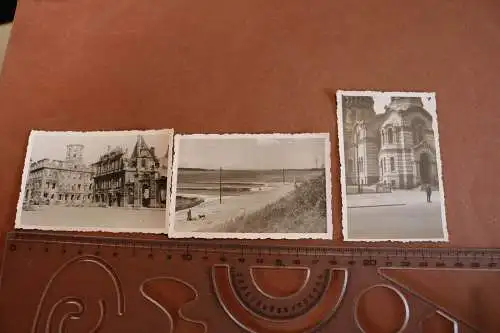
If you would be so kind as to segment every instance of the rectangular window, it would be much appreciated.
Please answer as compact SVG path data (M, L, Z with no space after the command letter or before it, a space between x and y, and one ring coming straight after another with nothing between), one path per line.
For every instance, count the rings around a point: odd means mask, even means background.
M391 157L390 160L390 164L391 172L394 172L395 170L395 162L394 157Z

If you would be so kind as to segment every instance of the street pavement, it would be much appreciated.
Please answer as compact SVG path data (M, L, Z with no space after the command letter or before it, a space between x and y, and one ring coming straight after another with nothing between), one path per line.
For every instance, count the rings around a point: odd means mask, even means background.
M384 193L353 195L348 195L347 220L348 239L424 239L443 238L443 231L441 219L441 205L439 192L433 192L431 204L427 202L425 192L414 190L398 190L391 193Z
M166 228L166 213L165 209L151 209L145 208L137 209L117 207L102 208L100 207L86 207L82 208L78 207L50 206L42 206L34 211L23 211L21 217L22 226L54 226L61 227L66 226L71 227L128 228Z
M393 190L393 192L387 193L373 193L351 194L347 195L347 203L348 207L382 206L389 205L408 205L419 204L426 201L426 194L424 191L416 190ZM433 202L440 202L440 196L438 191L434 191L431 198Z

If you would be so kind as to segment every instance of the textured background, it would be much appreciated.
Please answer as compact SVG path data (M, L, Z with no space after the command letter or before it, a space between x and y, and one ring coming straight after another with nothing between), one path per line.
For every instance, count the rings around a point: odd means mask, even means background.
M66 1L41 0L20 2L0 83L1 116L0 149L4 154L0 168L0 225L2 233L12 229L27 138L30 129L65 130L137 129L174 127L177 132L266 132L329 131L332 136L332 163L335 240L327 244L341 244L339 175L335 108L327 94L328 89L436 91L448 222L452 246L500 247L498 155L500 116L499 74L500 70L500 5L499 1L431 0L404 2L393 0L316 1L240 0L195 1L191 0L114 1L106 2L100 0ZM499 319L495 318L494 294L500 292L500 286L489 283L490 290L485 290L485 278L475 274L471 277L420 277L414 284L419 291L487 330L500 326ZM454 292L466 284L469 291ZM480 310L470 313L470 306Z

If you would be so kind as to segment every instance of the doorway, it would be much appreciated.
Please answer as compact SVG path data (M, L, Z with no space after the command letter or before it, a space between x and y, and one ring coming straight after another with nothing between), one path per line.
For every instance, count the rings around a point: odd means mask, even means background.
M424 184L430 184L431 180L431 159L429 154L425 152L422 152L420 156L420 166L419 164L420 170L419 169L420 173L421 182Z
M142 188L142 206L145 207L149 207L150 203L150 190L148 185L146 184L144 184Z

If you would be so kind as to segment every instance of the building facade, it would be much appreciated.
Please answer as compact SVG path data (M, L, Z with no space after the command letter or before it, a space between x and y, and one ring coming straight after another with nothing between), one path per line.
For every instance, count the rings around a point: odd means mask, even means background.
M395 188L409 189L424 184L438 185L438 177L435 141L432 116L425 110L421 99L413 97L393 97L383 113L376 115L372 96L343 96L344 142L346 181L348 185L370 186L378 184L385 184Z
M162 158L157 158L154 147L149 147L145 141L143 136L138 136L136 143L129 157L128 150L118 147L108 151L100 157L98 161L91 166L94 175L93 179L94 183L93 194L94 201L97 205L106 206L129 207L146 207L155 208L166 207L167 197L167 172L168 150Z
M81 204L89 204L92 200L92 174L90 169L83 162L84 145L73 144L66 147L66 156L65 160L61 160L43 159L35 162L30 161L28 178L26 184L24 202L26 204L62 204L66 205Z

